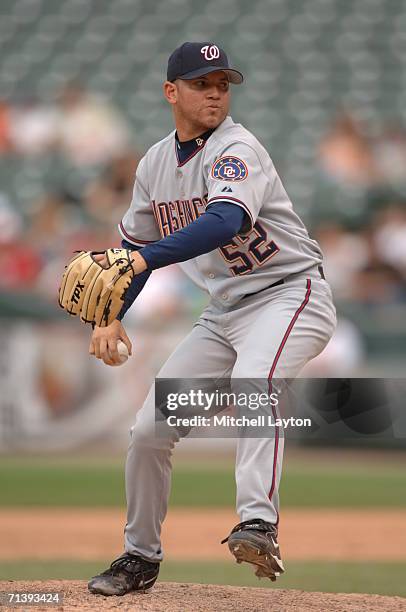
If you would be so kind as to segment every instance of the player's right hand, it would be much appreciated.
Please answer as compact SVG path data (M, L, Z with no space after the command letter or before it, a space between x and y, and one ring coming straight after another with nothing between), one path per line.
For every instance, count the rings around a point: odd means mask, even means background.
M116 319L108 327L95 327L92 333L89 349L89 354L94 355L97 359L101 359L106 365L118 365L120 362L120 357L117 348L117 344L118 340L122 340L127 347L130 356L132 353L132 344L121 322Z

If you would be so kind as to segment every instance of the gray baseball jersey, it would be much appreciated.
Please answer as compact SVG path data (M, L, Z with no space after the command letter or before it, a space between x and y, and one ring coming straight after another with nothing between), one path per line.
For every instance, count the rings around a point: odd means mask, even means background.
M138 166L132 202L119 227L122 237L139 247L164 237L194 221L214 202L230 202L243 208L246 213L246 220L241 232L228 244L211 252L179 264L186 274L200 287L225 306L235 304L242 296L259 291L292 274L303 272L321 263L322 255L317 242L309 238L306 228L295 212L267 151L248 130L228 117L224 121L190 158L180 165L176 153L174 132L150 148Z

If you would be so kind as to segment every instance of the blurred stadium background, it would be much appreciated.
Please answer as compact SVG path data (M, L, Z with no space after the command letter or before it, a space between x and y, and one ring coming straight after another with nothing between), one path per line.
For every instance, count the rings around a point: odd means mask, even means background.
M87 357L89 329L65 318L55 303L62 268L74 249L94 249L120 245L116 226L129 204L137 162L148 147L172 129L171 117L160 92L169 53L184 40L213 40L226 49L232 61L246 76L244 87L233 89L232 116L256 134L268 149L295 206L325 251L327 276L333 288L340 320L335 338L307 372L315 376L404 377L406 360L406 5L404 0L215 0L203 3L192 0L1 0L0 9L0 452L3 458L0 470L0 525L11 535L7 511L62 506L97 509L124 505L121 458L127 445L128 430L158 367L189 328L206 301L174 268L155 272L125 321L136 348L134 357L122 368L111 369ZM359 470L352 470L344 458L347 450L322 451L323 471L314 452L296 444L282 493L282 504L289 509L336 507L405 511L405 475L401 468L404 455L398 450L388 458L384 450L351 455ZM220 441L184 443L175 480L174 507L204 506L224 508L233 506L231 445ZM375 564L293 560L283 586L324 590L353 590L405 594L401 578L405 569L405 558L380 564L378 553ZM0 561L0 577L85 577L101 564L63 558L41 561L41 553L27 549L17 561L4 553ZM222 561L200 565L172 560L167 578L254 584L249 573L226 569ZM208 451L219 461L205 462Z

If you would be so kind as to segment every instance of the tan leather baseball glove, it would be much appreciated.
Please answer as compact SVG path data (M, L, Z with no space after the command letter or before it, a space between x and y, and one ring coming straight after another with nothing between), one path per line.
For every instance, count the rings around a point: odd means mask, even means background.
M59 291L59 305L70 314L75 316L79 315L81 320L86 323L91 323L99 327L105 327L111 324L116 318L122 307L125 293L135 275L130 256L132 251L124 249L112 248L102 252L80 252L66 265ZM103 266L95 260L95 256L105 255Z

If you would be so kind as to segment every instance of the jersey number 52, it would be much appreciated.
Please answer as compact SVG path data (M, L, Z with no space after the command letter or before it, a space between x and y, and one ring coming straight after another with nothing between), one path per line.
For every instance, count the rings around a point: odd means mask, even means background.
M257 220L254 227L248 236L244 237L237 236L225 245L218 249L227 263L231 264L230 269L234 276L246 274L251 272L255 266L262 266L280 250L274 241L269 241L265 230ZM244 251L239 250L244 246Z

